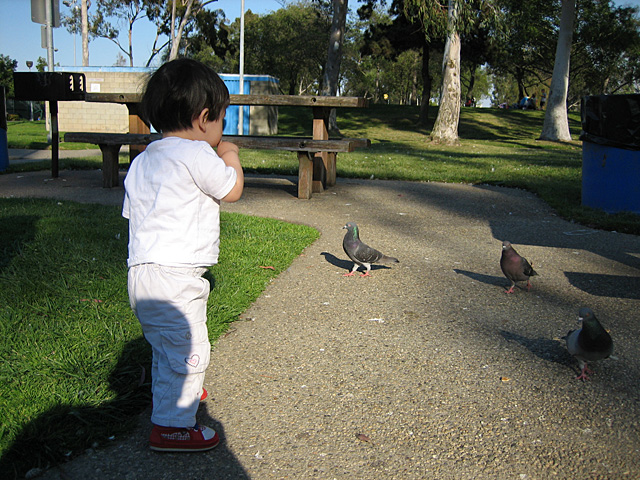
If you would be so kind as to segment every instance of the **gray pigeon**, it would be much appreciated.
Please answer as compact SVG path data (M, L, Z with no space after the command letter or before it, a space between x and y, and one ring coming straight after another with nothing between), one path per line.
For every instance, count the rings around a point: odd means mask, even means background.
M610 335L602 326L591 309L583 306L579 311L579 322L582 322L582 327L578 329L568 332L567 336L565 337L568 351L572 355L578 360L581 374L576 378L582 380L590 380L586 373L594 373L587 366L587 361L591 362L607 358L613 353L613 343Z
M342 228L347 230L343 242L343 248L345 252L354 263L352 270L343 276L353 276L356 270L361 266L366 267L366 272L360 276L370 276L371 263L399 263L398 259L384 255L379 251L370 247L362 242L359 237L359 231L357 225L353 222L349 222Z
M529 291L531 287L530 277L537 275L537 273L528 261L517 253L509 241L504 241L502 244L502 252L500 262L500 266L507 279L511 281L511 287L504 293L513 293L516 282L523 281L527 281L527 290Z

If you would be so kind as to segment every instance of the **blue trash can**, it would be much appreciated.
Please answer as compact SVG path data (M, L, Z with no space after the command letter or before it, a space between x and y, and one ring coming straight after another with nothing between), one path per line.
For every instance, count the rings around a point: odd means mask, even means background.
M580 138L583 142L582 155L582 205L602 210L608 213L614 213L626 211L640 214L640 95L604 95L583 97L581 109L582 131Z

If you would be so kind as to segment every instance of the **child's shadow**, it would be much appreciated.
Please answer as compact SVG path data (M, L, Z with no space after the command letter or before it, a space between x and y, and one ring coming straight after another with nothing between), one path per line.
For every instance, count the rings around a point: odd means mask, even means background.
M144 373L150 371L151 350L145 339L141 337L126 344L116 366L109 377L110 388L118 395L111 401L95 405L79 405L63 404L57 405L25 424L10 446L6 448L0 462L0 470L3 478L24 478L29 470L55 468L62 478L69 478L65 471L74 467L68 462L83 454L88 448L97 448L95 456L103 453L108 457L110 444L114 437L127 449L126 464L110 461L108 467L118 471L109 472L101 464L102 478L118 478L123 469L128 472L143 471L152 472L161 471L173 474L177 478L197 478L197 473L213 467L218 479L242 479L250 478L235 457L226 447L223 426L209 416L205 406L199 407L198 422L214 428L221 438L220 444L210 454L158 453L149 451L148 438L151 430L150 413L151 397L149 376ZM176 462L176 456L189 455L190 461L186 469L184 462ZM141 429L136 427L144 417ZM122 455L123 448L118 450L118 456Z

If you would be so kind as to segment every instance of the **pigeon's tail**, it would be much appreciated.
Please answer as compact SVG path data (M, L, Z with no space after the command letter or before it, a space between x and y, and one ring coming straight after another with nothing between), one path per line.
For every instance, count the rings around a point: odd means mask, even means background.
M378 262L379 263L399 263L399 260L396 258L384 255L383 255Z

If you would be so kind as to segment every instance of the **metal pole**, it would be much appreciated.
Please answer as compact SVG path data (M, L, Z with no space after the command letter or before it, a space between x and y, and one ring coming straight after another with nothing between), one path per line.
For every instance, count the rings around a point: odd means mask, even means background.
M53 179L58 177L59 156L58 143L59 139L58 124L58 112L57 99L53 99L49 101L49 108L50 130L48 136L50 142L52 146L52 162L51 166ZM52 0L45 0L46 26L48 68L49 72L54 72L55 67L54 64L53 27L53 9Z
M49 72L54 72L54 57L53 34L53 8L51 0L45 0L45 5L46 23L45 25L46 29L47 47L47 56L48 68Z
M239 94L242 95L244 94L244 30L245 8L245 4L244 0L241 0L241 11L240 34L240 52L239 75ZM238 135L243 135L244 131L244 124L243 120L244 114L244 106L239 104Z

